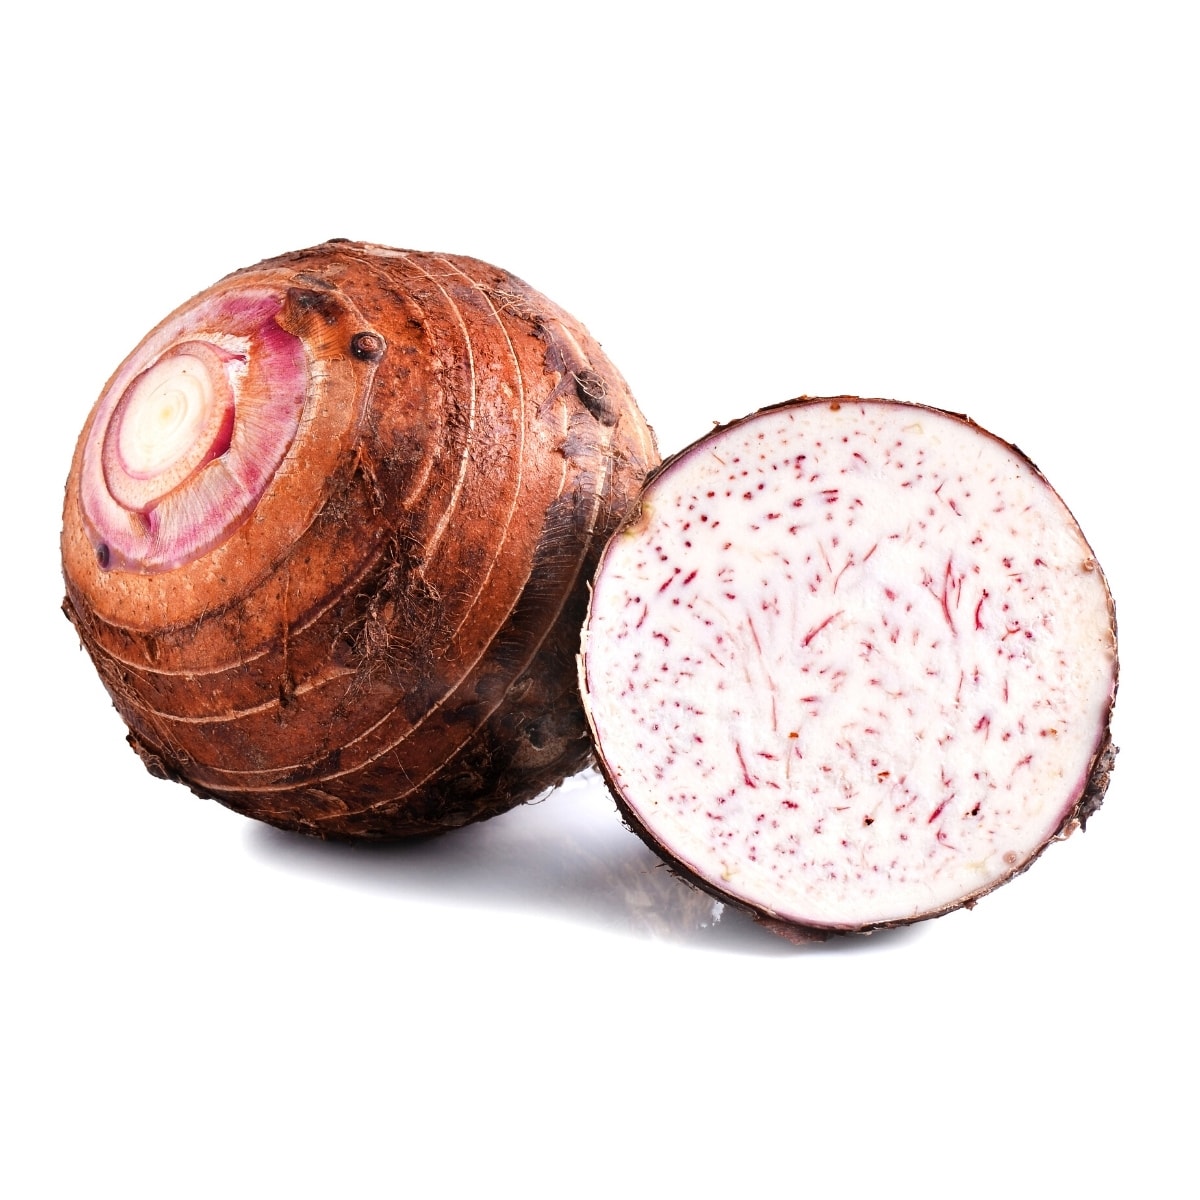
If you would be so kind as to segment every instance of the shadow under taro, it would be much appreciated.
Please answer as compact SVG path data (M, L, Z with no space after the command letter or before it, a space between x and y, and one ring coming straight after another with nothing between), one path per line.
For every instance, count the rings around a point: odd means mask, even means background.
M600 776L589 770L533 803L478 824L435 837L391 843L349 844L316 840L255 824L251 828L251 851L279 867L336 878L339 882L471 906L530 911L628 935L737 953L773 956L809 951L868 952L894 948L920 935L916 928L885 931L866 937L843 937L797 946L764 928L747 915L717 901L680 880L622 824Z

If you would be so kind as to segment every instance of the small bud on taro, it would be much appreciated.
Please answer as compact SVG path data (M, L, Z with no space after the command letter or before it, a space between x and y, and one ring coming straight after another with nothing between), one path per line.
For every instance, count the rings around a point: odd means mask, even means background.
M580 323L519 280L477 260L396 250L341 239L236 272L178 309L144 339L106 385L80 438L66 488L62 549L67 611L130 731L128 739L150 771L275 825L324 836L380 838L436 832L504 811L578 771L591 755L573 664L589 578L602 545L658 459L653 438L621 377Z
M1115 759L1108 727L1118 682L1115 619L1107 584L1076 521L1042 475L1021 452L958 415L889 401L840 398L792 401L717 429L663 465L601 558L584 632L579 676L598 761L629 824L684 878L790 936L862 931L912 922L964 907L1027 868L1049 843L1083 825L1100 803Z
M356 357L366 361L377 362L383 355L385 348L383 341L377 334L365 332L355 335L351 342L351 351Z

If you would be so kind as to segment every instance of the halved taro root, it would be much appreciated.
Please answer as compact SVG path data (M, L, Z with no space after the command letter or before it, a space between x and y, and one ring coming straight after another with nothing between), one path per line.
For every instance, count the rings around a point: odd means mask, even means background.
M681 876L785 932L865 931L937 916L972 902L1027 868L1049 843L1081 826L1100 804L1114 757L1108 728L1117 682L1115 620L1107 583L1076 521L1043 476L1022 453L959 415L891 401L843 398L794 400L718 429L664 464L602 556L584 632L580 680L599 761L627 821Z

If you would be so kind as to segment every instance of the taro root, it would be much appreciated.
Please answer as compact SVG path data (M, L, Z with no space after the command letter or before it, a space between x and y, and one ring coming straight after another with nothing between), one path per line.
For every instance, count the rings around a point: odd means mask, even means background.
M601 547L657 459L653 438L619 374L581 324L512 275L472 259L395 250L340 240L240 270L181 307L147 336L106 385L79 440L66 491L62 545L67 611L129 730L129 740L151 771L271 824L323 836L380 838L435 832L503 811L557 783L590 760L590 746L576 686L574 659L590 575Z
M1025 455L961 416L897 402L844 398L794 400L716 430L661 466L601 559L584 633L580 680L599 761L628 824L684 878L796 938L906 924L968 905L1028 867L1049 843L1081 827L1100 804L1114 757L1108 729L1117 681L1115 618L1105 578L1069 510Z

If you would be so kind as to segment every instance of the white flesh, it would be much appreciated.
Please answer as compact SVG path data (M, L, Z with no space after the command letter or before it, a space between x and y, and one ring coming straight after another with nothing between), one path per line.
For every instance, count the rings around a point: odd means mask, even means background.
M160 359L132 384L120 402L104 439L105 482L112 497L131 511L145 511L188 480L210 459L232 422L233 393L220 355L211 347L198 342L186 342Z
M584 645L583 682L590 719L610 777L635 816L673 857L721 892L788 921L831 928L859 928L935 914L989 889L1024 866L1060 828L1082 793L1108 717L1115 683L1115 641L1107 586L1073 517L1029 463L999 440L950 415L893 403L842 400L770 409L698 443L651 483L640 518L610 544L596 582Z
M162 474L191 451L209 421L215 402L213 385L205 364L194 355L178 354L153 366L138 384L122 415L118 443L122 460L130 474L140 478L148 478Z

